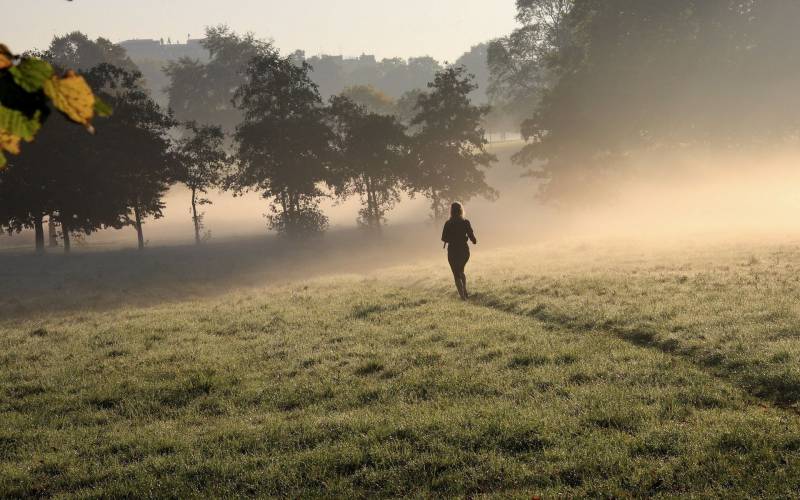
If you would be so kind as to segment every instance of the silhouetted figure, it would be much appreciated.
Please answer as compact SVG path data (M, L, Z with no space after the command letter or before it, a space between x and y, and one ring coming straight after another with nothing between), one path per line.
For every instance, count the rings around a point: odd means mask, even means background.
M465 267L470 257L470 252L468 244L469 239L473 244L477 244L470 222L464 218L464 210L460 203L455 202L451 206L451 217L444 225L442 236L442 240L447 248L448 252L448 261L454 276L457 289L462 300L466 300L469 296L467 290L465 271Z

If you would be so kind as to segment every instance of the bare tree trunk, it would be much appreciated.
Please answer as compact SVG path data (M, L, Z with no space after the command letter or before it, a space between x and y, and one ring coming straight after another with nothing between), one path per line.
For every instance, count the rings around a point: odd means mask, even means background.
M134 224L137 232L138 242L138 248L140 251L144 250L144 241L141 215L138 203L134 205L135 224Z
M372 188L368 188L368 202L369 224L372 230L378 234L382 233L382 226L376 196Z
M281 191L280 196L278 201L280 206L280 212L276 211L279 218L278 221L284 226L282 227L279 224L278 229L285 231L288 216L289 206L289 202L287 193L285 191Z
M366 189L367 199L367 226L373 231L380 232L380 222L377 211L377 205L370 176L365 176L364 181Z
M192 195L191 199L192 209L192 214L194 226L196 244L199 245L201 241L200 240L200 222L197 210L196 192L196 188L192 187Z
M376 224L376 216L373 197L373 194L370 187L368 187L367 192L367 220L368 226L371 230L375 231L377 227Z
M294 193L290 195L292 201L291 216L291 224L289 232L293 237L298 235L299 218L300 210L300 206L299 195Z
M431 200L432 198L432 205L434 221L438 222L443 219L443 211L441 205L441 201L438 192L432 190Z
M58 247L58 238L56 226L54 219L51 213L48 218L48 227L49 247Z
M37 253L44 253L45 250L44 237L43 219L41 215L34 217L35 241L35 248Z
M64 243L64 253L68 255L71 251L71 242L69 230L67 226L62 223L61 228L62 226L62 236Z

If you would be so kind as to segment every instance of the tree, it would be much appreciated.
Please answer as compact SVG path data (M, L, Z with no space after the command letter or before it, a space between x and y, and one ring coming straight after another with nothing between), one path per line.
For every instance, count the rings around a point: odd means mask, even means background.
M367 77L366 81L360 79L357 83L353 81L352 77L346 73L346 64L342 56L337 56L325 55L315 56L309 59L305 59L305 54L297 54L299 63L305 61L310 65L312 78L321 90L322 95L329 96L335 95L339 93L345 88L351 85L359 84L366 85L377 83L377 79L370 74Z
M271 44L257 39L251 34L239 35L224 26L206 28L206 38L200 43L210 52L210 60L206 64L187 58L183 58L176 62L170 62L164 70L171 80L168 88L169 104L177 119L183 122L190 121L208 125L219 125L227 132L232 132L242 119L241 111L232 104L236 90L246 82L246 70L251 59L257 55L271 50Z
M221 185L224 179L224 172L228 162L228 158L224 150L225 135L220 127L208 126L201 126L193 122L188 122L183 125L187 133L177 141L174 151L177 164L176 180L186 185L191 190L191 207L196 243L200 245L204 214L198 212L198 206L212 203L206 196L208 190Z
M37 250L43 248L42 218L47 215L60 224L65 253L70 251L70 236L75 233L89 234L101 228L119 228L134 224L139 236L139 245L143 247L142 220L149 215L159 216L169 179L166 132L172 121L162 114L139 85L140 75L104 63L86 72L86 78L103 98L116 108L116 114L105 122L102 132L98 137L90 138L59 117L53 119L54 123L41 133L41 137L30 148L30 153L14 159L3 179L3 191L18 190L24 196L3 198L3 203L13 215L9 229L18 230L23 227L33 227L36 231Z
M345 97L354 103L365 108L368 112L387 115L395 112L394 102L392 98L370 85L354 85L343 90L341 96Z
M318 233L327 227L327 219L319 209L319 200L324 194L320 184L329 180L332 135L317 87L309 77L309 65L305 62L298 64L292 57L282 58L273 48L266 48L251 61L246 72L246 82L236 91L235 102L244 115L244 121L236 128L236 137L238 168L227 184L238 191L254 188L260 190L265 198L273 199L271 206L272 214L268 217L270 228L289 236Z
M110 170L116 158L110 155L104 139L86 137L59 117L58 122L34 146L41 153L24 159L31 162L42 156L42 165L48 176L46 189L49 193L52 206L49 219L59 224L65 253L71 252L71 235L88 235L102 228L121 229L124 225L125 202L115 195L116 180ZM29 165L27 169L32 170L43 167Z
M55 66L62 68L71 68L76 71L85 71L104 63L112 65L131 72L137 70L136 66L128 56L125 48L113 43L107 39L100 37L93 41L79 30L60 36L54 37L46 51L40 55Z
M424 92L422 89L415 89L405 92L397 101L395 107L395 114L400 122L409 127L411 123L416 115L418 102L420 97Z
M169 151L168 131L176 124L170 115L165 114L140 85L141 75L137 72L131 72L104 63L87 73L87 77L113 106L116 112L104 130L102 145L98 155L106 166L106 172L114 184L108 187L108 195L122 202L125 208L123 216L124 223L136 228L139 250L143 249L145 244L143 229L144 220L149 217L160 218L164 207L163 197L174 179L174 160Z
M523 25L507 36L497 39L490 43L487 49L487 61L491 75L488 90L492 103L497 107L502 109L503 114L511 116L519 123L536 108L545 89L553 84L555 76L551 70L559 51L568 44L570 29L567 25L567 17L575 0L517 0L517 21Z
M611 0L604 2L577 0L565 20L564 29L570 34L552 62L553 84L545 90L541 105L523 125L523 135L530 141L514 159L544 181L542 195L548 199L570 203L584 202L589 184L594 194L614 187L606 178L623 168L633 152L648 151L668 152L693 147L730 149L781 142L797 136L800 126L798 115L800 75L800 41L794 22L800 15L800 4L792 1L684 0L672 2L653 0Z
M58 184L74 172L73 166L85 167L83 171L73 177L84 180L99 173L87 169L86 151L91 148L85 133L79 133L59 115L54 120L55 124L48 127L40 144L36 144L26 156L15 158L12 166L0 176L0 226L11 232L29 228L34 228L36 251L44 252L43 218L48 215L51 220L70 212L70 222L83 227L95 224L105 224L77 214L64 202L65 189L57 189ZM21 140L31 142L39 132L45 119L51 114L51 105L70 121L82 124L90 131L94 130L90 122L95 115L108 116L110 108L94 94L84 78L70 70L61 77L56 73L64 71L48 61L31 55L15 56L4 46L0 44L0 169L6 165L3 150L19 156ZM85 196L79 201L92 210L96 210L101 203L91 203L92 198ZM43 55L50 57L53 53L49 51Z
M43 222L45 216L52 212L52 202L43 170L25 168L25 165L13 165L0 172L0 227L9 233L20 232L24 229L33 229L35 233L35 247L37 252L45 252L45 240ZM32 151L13 159L13 163L32 161L32 165L40 167L44 165L31 157L38 148L32 148Z
M469 73L475 75L475 82L476 88L470 96L473 101L480 104L487 104L489 101L486 92L489 86L490 80L490 72L488 64L488 43L482 43L472 47L455 61L455 66L464 66Z
M110 115L110 108L95 96L83 77L70 70L62 76L58 76L50 63L37 57L13 55L5 45L0 44L0 170L6 165L5 152L17 155L21 150L20 145L22 141L31 142L51 112L51 105L74 122L84 125L90 131L94 131L90 121L97 115L104 116Z
M44 156L41 160L48 170L53 210L48 217L50 226L59 223L64 244L64 251L68 253L71 249L71 234L89 234L102 228L120 228L125 224L121 214L124 207L119 200L109 195L113 177L108 175L108 166L113 161L102 154L105 149L101 141L90 141L65 126L63 121L58 121L47 142L40 145ZM96 68L106 65L135 72L137 67L127 56L125 49L103 38L93 41L82 33L76 31L53 39L47 50L41 53L42 57L57 69L74 68L86 75Z
M406 163L408 159L408 141L404 128L395 117L371 112L342 95L331 99L330 111L334 121L335 141L337 149L335 190L337 195L344 198L353 195L359 196L362 206L359 212L359 223L376 232L380 232L387 212L399 201L406 174Z
M342 56L322 55L305 59L303 53L295 53L294 58L299 61L304 60L310 64L312 78L319 86L321 95L325 98L342 93L345 88L356 86L370 86L379 89L391 98L398 98L405 92L417 88L423 88L442 67L439 62L428 56L406 59L398 58L389 58L377 61L374 55L363 54L357 58L346 58Z
M10 232L32 227L36 235L36 247L38 251L44 251L44 233L42 222L46 216L50 221L59 223L65 251L70 252L70 234L79 232L87 234L105 227L121 228L123 224L122 214L125 206L114 194L115 180L109 175L108 158L103 155L105 148L101 139L90 136L70 123L63 117L56 115L50 119L47 126L27 149L25 154L11 159L7 170L0 174L0 211L5 213L0 224Z
M437 73L443 69L443 66L436 60L429 56L423 56L421 57L412 57L408 59L408 77L406 82L402 89L397 89L404 91L408 89L418 89L425 88L434 78ZM384 78L388 81L394 80L392 75L389 74ZM378 88L385 88L385 84L380 87Z
M478 195L494 200L498 194L485 182L485 172L479 167L489 167L497 159L485 149L487 143L480 123L489 111L488 106L474 106L468 96L476 88L464 67L451 67L436 74L433 82L429 84L430 91L419 96L416 115L411 124L420 128L414 137L415 160L417 165L412 176L413 191L424 194L430 201L434 220L440 220L445 216L448 202L457 200L466 201Z

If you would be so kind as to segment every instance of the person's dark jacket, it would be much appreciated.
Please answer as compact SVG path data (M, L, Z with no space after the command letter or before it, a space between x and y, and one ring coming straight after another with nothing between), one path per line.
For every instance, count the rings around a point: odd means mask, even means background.
M442 236L442 241L453 247L468 248L467 241L472 241L473 245L478 243L473 232L473 230L469 221L465 219L449 219L444 225Z

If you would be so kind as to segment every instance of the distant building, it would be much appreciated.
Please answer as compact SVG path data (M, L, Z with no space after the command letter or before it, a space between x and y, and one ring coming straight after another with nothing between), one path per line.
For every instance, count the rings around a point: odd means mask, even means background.
M135 62L144 60L171 61L186 57L203 61L208 61L209 57L209 52L201 45L202 39L189 39L186 44L178 43L163 43L163 41L148 39L137 39L120 42L119 45L125 48L130 58Z

